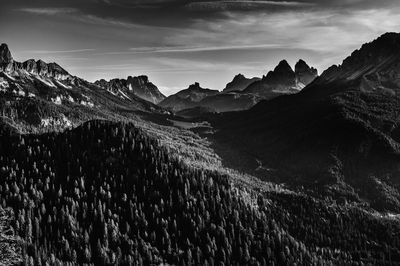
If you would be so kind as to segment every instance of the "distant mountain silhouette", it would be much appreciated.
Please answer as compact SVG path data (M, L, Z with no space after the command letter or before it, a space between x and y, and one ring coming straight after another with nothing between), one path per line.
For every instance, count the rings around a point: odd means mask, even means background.
M308 66L303 60L299 60L295 67L295 72L291 67L286 60L282 60L278 64L273 71L268 72L268 74L258 81L252 83L242 92L256 94L265 99L271 99L281 95L289 94L293 94L298 92L315 79L318 75L317 70L313 68Z
M387 33L372 42L364 45L343 61L342 65L329 68L318 78L299 93L261 102L248 111L221 116L213 122L219 129L218 138L228 140L232 146L251 154L263 162L266 168L277 169L281 181L293 184L299 184L322 188L330 196L344 196L355 199L363 198L377 208L399 211L400 207L400 121L400 67L400 33ZM278 69L263 79L269 84L281 82L280 76L292 79L285 85L293 85L293 75L286 63L281 63Z
M301 59L296 63L295 68L296 86L303 88L312 82L318 75L318 71L314 68L309 66L304 60Z
M257 77L251 78L247 78L243 75L241 74L239 74L235 76L231 82L229 82L223 90L224 93L231 92L235 92L242 91L248 87L251 84L256 81L260 80L260 78L255 78Z
M199 107L205 108L203 110L212 110L216 112L226 112L247 110L255 105L260 101L264 99L271 99L283 95L297 93L313 80L318 75L316 69L308 66L302 59L297 63L294 72L286 60L282 60L274 70L269 72L268 75L262 78L253 78L249 79L241 74L236 75L226 86L221 92L203 90L194 84L189 89L183 90L174 95L172 95L159 104L161 106L177 112L187 109L191 109Z
M188 87L187 89L182 90L177 93L166 98L166 99L159 103L160 106L171 110L175 112L196 107L200 101L208 96L215 95L219 93L217 90L205 89L207 88L202 88L198 82L196 82Z

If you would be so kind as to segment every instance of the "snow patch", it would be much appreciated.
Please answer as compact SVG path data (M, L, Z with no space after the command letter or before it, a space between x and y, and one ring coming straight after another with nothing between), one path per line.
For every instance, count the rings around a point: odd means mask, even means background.
M22 88L22 87L17 84L17 89L13 89L12 92L14 95L19 96L25 96L26 94Z
M121 98L124 98L125 96L126 99L131 100L123 91L119 90L118 91L123 97Z
M8 91L5 89L9 88L9 84L4 78L0 78L0 91L3 92Z
M55 97L57 98L51 98L51 101L56 104L59 105L63 104L62 103L62 100L60 96Z
M40 126L45 127L54 126L66 128L68 127L72 127L72 122L63 114L62 113L60 118L56 117L53 117L43 118L42 117Z
M8 78L13 81L15 81L15 78L11 77L11 76L4 72L2 73Z
M107 91L109 92L115 96L117 96L117 93L113 92L115 91L109 90Z
M94 107L94 103L93 103L89 101L85 101L81 100L80 103L81 105L86 106L93 108Z
M67 98L69 102L75 103L73 102L75 102L71 95L68 95L68 98Z
M57 88L57 86L53 84L51 80L47 80L42 78L39 76L36 77L37 79L38 80L44 84L50 87Z
M91 98L89 96L82 94L82 98L83 97L87 100L89 101Z
M66 89L70 89L73 87L68 86L57 80L56 79L56 83L62 87Z

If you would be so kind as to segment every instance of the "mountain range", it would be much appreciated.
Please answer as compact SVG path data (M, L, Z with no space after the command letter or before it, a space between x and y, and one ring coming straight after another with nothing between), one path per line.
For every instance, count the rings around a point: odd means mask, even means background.
M283 95L296 93L312 82L318 75L316 68L308 66L304 60L300 60L296 63L294 72L286 60L282 60L275 69L262 78L247 78L241 74L236 75L226 86L221 92L215 91L211 91L201 88L198 84L192 85L187 89L170 96L160 103L160 106L164 107L174 112L181 112L188 108L192 112L183 112L186 114L191 113L193 116L203 114L206 109L212 112L225 112L246 110L252 107L262 100L268 100ZM195 113L193 110L202 111Z
M314 80L318 75L317 70L314 68L308 66L305 61L301 60L298 61L295 66L295 70L293 70L286 60L282 60L276 67L260 80L249 85L243 92L256 94L266 99L271 99L277 97L278 95L293 94L298 92Z
M99 118L116 119L119 115L130 116L137 112L162 113L166 111L147 100L155 101L164 97L155 86L148 82L147 78L143 76L128 79L133 89L113 87L102 82L92 83L72 75L56 63L45 63L44 61L31 59L21 63L14 60L7 45L3 43L0 47L0 91L1 95L0 108L3 118L12 121L13 126L22 130L35 130L42 127L63 128L78 124L90 118Z
M261 79L249 79L239 74L222 92L203 88L196 82L177 94L166 97L144 76L90 82L72 75L56 63L46 63L41 60L14 61L6 44L0 45L0 178L3 182L0 188L0 256L10 264L43 265L82 264L107 265L398 265L400 261L399 241L400 175L400 33L387 33L356 50L339 65L330 67L317 77L317 71L301 60L292 68L285 60Z

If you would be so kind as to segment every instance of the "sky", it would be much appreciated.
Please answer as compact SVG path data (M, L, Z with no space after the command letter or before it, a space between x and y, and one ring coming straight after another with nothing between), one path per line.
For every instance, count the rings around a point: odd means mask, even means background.
M169 95L187 87L194 82L200 82L202 87L221 90L236 74L241 73L248 77L260 77L276 66L284 58L293 66L299 59L303 59L321 72L333 64L340 64L346 56L366 42L372 41L385 32L400 32L400 7L397 0L245 0L36 0L0 0L0 42L8 44L15 60L24 61L31 58L58 63L73 75L92 81L99 79L124 78L128 76L146 75L164 94Z

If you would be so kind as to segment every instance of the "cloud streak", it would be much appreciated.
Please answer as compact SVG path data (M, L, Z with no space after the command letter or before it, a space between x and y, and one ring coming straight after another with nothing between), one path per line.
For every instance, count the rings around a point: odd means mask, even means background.
M75 49L73 50L31 50L21 51L22 53L39 54L63 54L76 53L80 53L94 51L97 49Z
M267 49L278 48L282 46L275 44L261 44L259 45L252 45L230 46L216 46L194 47L182 47L176 46L178 47L136 47L130 48L130 52L126 53L134 53L132 54L139 53L178 53L199 52L218 51L241 50L246 50Z
M42 8L21 8L16 10L22 12L35 14L40 15L47 15L51 16L60 15L70 14L79 12L80 11L76 8L52 8L46 7Z

